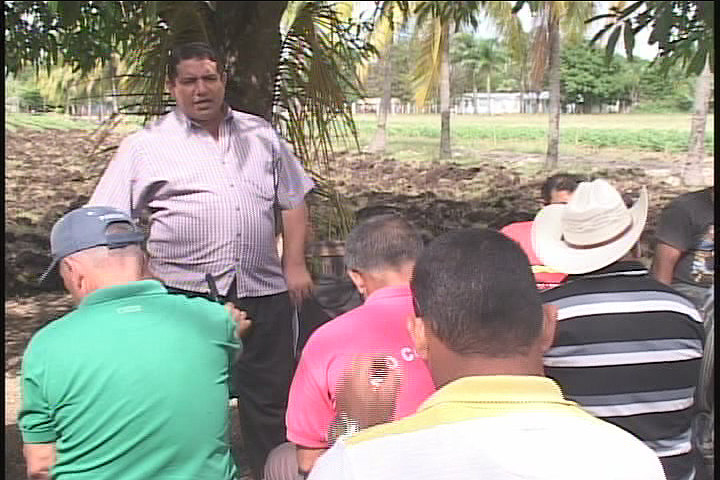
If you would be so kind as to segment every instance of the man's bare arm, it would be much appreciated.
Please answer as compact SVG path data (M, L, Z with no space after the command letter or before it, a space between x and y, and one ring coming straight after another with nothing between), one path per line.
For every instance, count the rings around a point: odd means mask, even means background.
M652 268L652 274L656 279L662 283L669 285L671 284L675 268L683 251L663 242L658 241L656 246Z
M36 444L24 444L24 452L27 468L27 476L28 480L50 480L50 470L55 462L55 443L38 443Z
M312 287L312 281L305 262L305 240L307 229L308 218L306 207L304 203L301 207L282 211L283 231L283 253L282 264L290 296L294 303L299 304L309 294Z

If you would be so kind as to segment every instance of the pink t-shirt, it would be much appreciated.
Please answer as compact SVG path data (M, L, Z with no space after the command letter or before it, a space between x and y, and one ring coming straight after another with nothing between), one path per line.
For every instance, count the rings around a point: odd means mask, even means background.
M554 287L562 283L567 276L565 273L555 271L549 267L545 266L535 253L532 242L532 221L516 222L503 227L500 232L517 242L521 247L528 257L535 279L537 288L541 290Z
M326 448L328 427L335 416L336 386L343 371L357 354L391 356L402 370L403 382L399 392L393 419L397 419L413 414L423 401L436 391L425 361L418 357L407 329L407 318L414 315L411 294L409 286L383 288L373 292L362 305L334 319L317 329L312 335L305 346L290 389L286 419L288 440L299 445L312 448Z

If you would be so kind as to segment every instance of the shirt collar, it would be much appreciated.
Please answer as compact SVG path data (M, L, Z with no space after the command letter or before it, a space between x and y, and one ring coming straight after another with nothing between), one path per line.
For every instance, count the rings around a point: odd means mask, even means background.
M411 291L409 285L401 285L399 286L392 286L381 288L372 292L366 299L364 303L367 304L377 302L381 302L386 299L398 297L406 297L411 296Z
M192 120L183 113L180 108L176 107L173 110L174 114L180 125L184 126L187 130L191 131L194 129L202 128L201 126ZM225 110L224 122L230 122L233 118L232 110L227 103L223 103L223 107Z
M569 281L576 279L584 278L604 277L622 275L640 275L648 273L647 267L637 261L619 261L598 270L584 274L574 275L569 275L567 279Z
M543 376L519 375L485 375L477 376L463 377L448 384L439 389L420 406L419 411L425 410L444 403L454 403L461 402L472 403L495 402L519 402L556 403L564 405L575 405L575 403L565 399L558 385L551 379Z
M142 295L150 295L154 294L167 293L167 289L158 280L142 280L125 284L98 289L92 292L85 297L80 304L79 307L104 303L119 299Z

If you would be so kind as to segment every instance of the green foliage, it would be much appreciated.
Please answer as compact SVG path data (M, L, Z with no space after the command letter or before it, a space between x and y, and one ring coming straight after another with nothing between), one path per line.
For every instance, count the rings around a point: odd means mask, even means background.
M607 57L613 56L617 40L622 32L628 58L632 58L635 36L640 30L650 27L651 31L648 41L650 45L658 44L659 50L658 60L663 72L673 65L680 65L690 74L699 75L707 60L714 71L714 2L709 1L636 1L626 6L614 6L610 8L610 13L599 15L587 20L589 22L604 19L608 22L592 39L593 43L608 35L606 50Z
M13 132L18 128L24 128L46 130L67 130L71 129L92 130L97 128L97 124L84 120L51 113L45 114L13 113L6 113L5 120L5 128Z
M665 152L686 152L688 147L688 132L671 129L661 129L581 128L562 128L560 143L566 145L576 145L597 148L616 148L642 151ZM545 141L547 134L547 127L517 126L498 126L475 124L456 128L452 133L458 142L465 143L479 140L508 141ZM440 137L440 130L437 125L418 124L388 125L388 136L406 139L436 139ZM714 143L712 132L708 132L706 139L706 147L712 150Z
M391 51L392 73L393 71L391 90L393 98L397 98L404 102L410 102L413 96L411 81L412 64L413 44L409 35L400 33L394 41ZM362 85L365 96L370 97L381 97L382 93L382 89L383 75L381 62L376 62L369 65L367 77Z
M95 67L97 59L109 59L113 52L126 50L141 31L142 22L133 21L133 15L154 2L128 1L121 2L99 1L4 1L5 25L5 52L6 72L16 72L29 65L37 68L51 65L57 61L60 54L64 55L68 64L87 73Z
M610 62L606 62L603 52L599 49L590 47L586 44L581 44L564 49L561 56L561 87L564 93L566 103L582 100L587 109L591 104L608 103L627 98L628 92L621 78L622 68L619 62L614 59Z

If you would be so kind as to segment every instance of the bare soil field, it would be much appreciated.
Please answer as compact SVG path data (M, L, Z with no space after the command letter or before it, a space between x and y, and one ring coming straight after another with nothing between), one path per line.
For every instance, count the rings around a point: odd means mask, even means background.
M21 441L15 423L15 417L20 399L18 377L22 352L33 333L71 309L70 301L58 283L40 290L35 282L49 262L49 234L52 224L64 213L86 203L113 152L107 149L119 142L119 134L103 136L78 130L60 131L18 129L5 132L5 240L5 399L6 479L24 479ZM474 152L475 163L471 164L402 161L365 153L341 152L328 175L353 211L368 206L392 206L415 223L429 239L449 229L471 226L501 227L511 222L531 219L540 206L539 188L547 173L538 173L543 155L498 151ZM652 237L660 210L672 197L689 190L679 184L678 169L685 156L659 153L599 150L592 156L560 156L560 166L563 171L582 174L589 178L607 178L624 192L635 192L644 184L650 192L650 210L648 224L642 238L647 261L652 253ZM713 184L713 157L706 158L706 184ZM310 203L319 212L330 208L317 198ZM241 441L234 415L234 445L239 448ZM314 240L322 240L322 232L316 232ZM241 448L235 450L241 463Z

